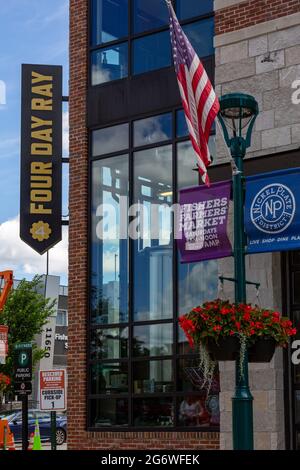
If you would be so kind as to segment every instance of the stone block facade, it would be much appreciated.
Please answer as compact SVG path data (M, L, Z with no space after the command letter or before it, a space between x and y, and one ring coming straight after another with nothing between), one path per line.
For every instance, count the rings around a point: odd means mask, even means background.
M300 148L300 105L292 103L294 81L300 79L300 1L253 1L215 0L216 18L216 88L218 95L235 92L241 92L253 95L258 101L260 113L255 125L251 148L247 150L247 158L257 158L281 152ZM270 364L250 364L250 385L254 400L255 449L285 449L284 420L283 360L282 351L277 351ZM251 286L247 288L247 300L270 308L281 309L281 268L280 253L253 255L247 257L247 280L261 283L259 297L256 296L255 288ZM232 449L232 424L231 403L234 381L234 363L222 363L221 368L221 433L220 444L222 449ZM220 164L229 160L228 150L224 144L221 132L217 128L217 158L214 164ZM233 260L226 259L219 262L219 274L230 277L233 275ZM234 296L234 287L226 282L219 296L233 300Z

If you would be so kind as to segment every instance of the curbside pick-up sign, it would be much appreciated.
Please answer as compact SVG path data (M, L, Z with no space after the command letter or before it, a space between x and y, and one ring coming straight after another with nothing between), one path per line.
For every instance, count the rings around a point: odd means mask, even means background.
M40 409L43 411L60 411L66 409L66 391L65 387L66 383L65 376L65 369L56 369L54 370L48 370L40 371Z
M21 169L20 212L20 238L40 254L44 253L61 240L61 209L62 187L62 66L32 65L22 65L22 101L21 134Z

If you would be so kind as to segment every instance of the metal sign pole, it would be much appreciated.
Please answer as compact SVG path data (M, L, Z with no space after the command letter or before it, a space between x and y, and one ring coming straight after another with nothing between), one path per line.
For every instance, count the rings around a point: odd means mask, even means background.
M27 452L28 448L28 396L23 394L22 399L22 450Z
M56 451L56 411L51 411L51 450Z

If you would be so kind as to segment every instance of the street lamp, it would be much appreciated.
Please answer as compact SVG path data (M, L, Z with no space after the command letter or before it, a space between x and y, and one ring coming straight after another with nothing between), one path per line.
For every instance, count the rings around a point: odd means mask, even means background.
M234 226L234 265L235 303L246 303L245 250L246 240L244 229L244 206L245 192L243 172L243 159L246 153L246 149L251 146L251 136L254 124L259 111L255 98L249 95L238 93L224 95L220 99L220 111L218 117L223 130L225 141L235 162L236 168L233 175ZM254 446L253 439L253 398L249 388L248 365L248 355L246 351L242 366L237 359L236 366L236 381L235 394L232 400L233 438L233 446L235 450L252 450Z

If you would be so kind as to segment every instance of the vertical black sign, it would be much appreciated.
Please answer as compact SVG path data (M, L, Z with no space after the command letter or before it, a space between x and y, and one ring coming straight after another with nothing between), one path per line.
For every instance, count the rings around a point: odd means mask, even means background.
M32 65L22 65L22 107L21 130L21 165L20 238L40 254L44 253L61 240L61 210L62 188L62 66Z

